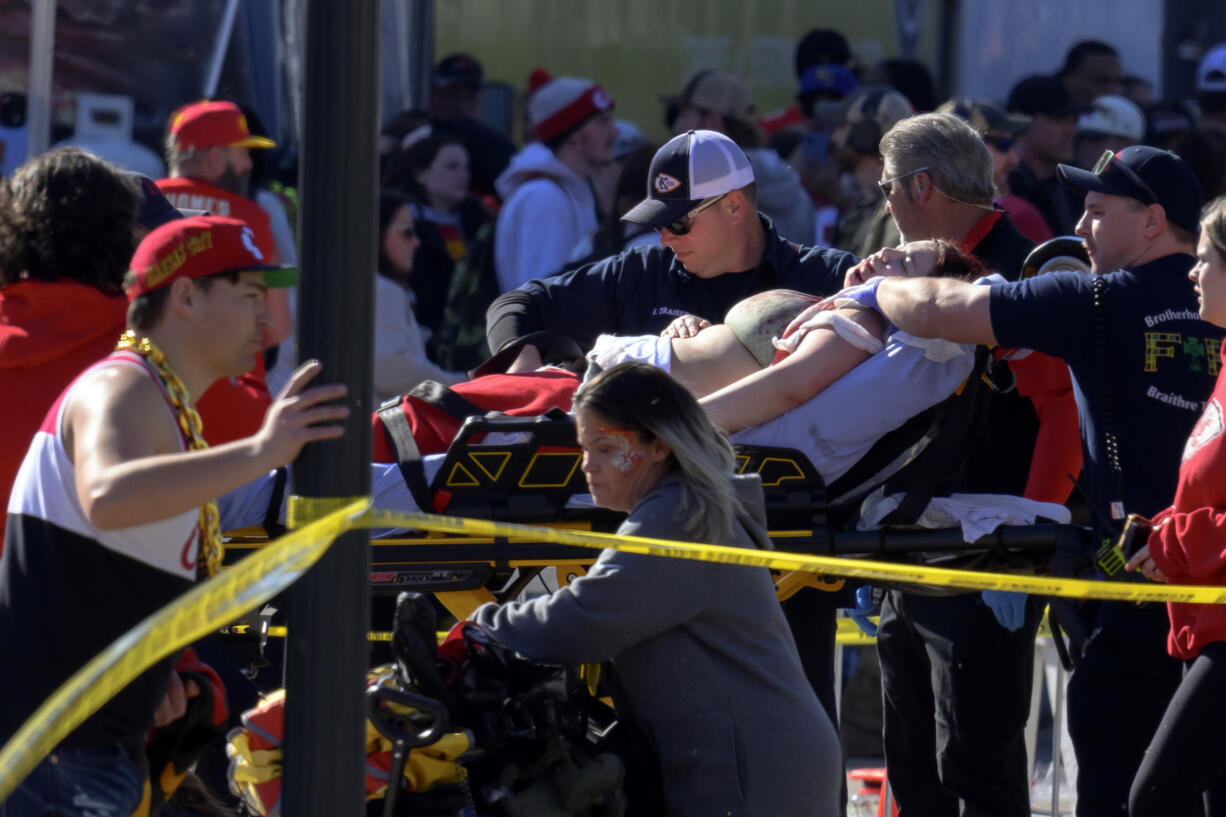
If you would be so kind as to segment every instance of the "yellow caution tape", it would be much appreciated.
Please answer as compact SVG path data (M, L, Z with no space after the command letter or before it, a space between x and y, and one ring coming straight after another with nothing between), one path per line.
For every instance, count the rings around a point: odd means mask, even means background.
M25 776L69 733L142 672L163 657L246 614L288 587L318 560L337 536L354 528L406 528L517 539L601 549L610 548L640 554L834 575L874 582L922 584L967 590L994 589L1042 595L1138 602L1226 603L1226 587L1174 586L1002 574L692 543L415 513L399 513L370 510L368 497L351 500L315 500L290 503L296 529L183 595L126 633L61 686L0 750L0 802L6 799Z
M0 750L0 802L4 801L33 768L70 733L124 687L159 660L253 610L290 586L318 560L338 535L352 527L370 501L365 499L353 502L285 536L201 584L141 622L101 652L53 693Z
M768 551L637 537L425 514L370 510L356 522L363 527L408 528L439 532L472 534L603 549L608 548L639 554L836 575L878 583L902 583L937 586L970 591L989 589L1043 595L1133 602L1226 603L1226 587L1191 586L1045 577L984 572L777 551Z
M290 530L295 530L311 522L331 515L356 503L366 503L370 499L365 497L306 497L292 494L287 501L287 512L286 527ZM338 532L339 535L352 527L346 527L346 529Z

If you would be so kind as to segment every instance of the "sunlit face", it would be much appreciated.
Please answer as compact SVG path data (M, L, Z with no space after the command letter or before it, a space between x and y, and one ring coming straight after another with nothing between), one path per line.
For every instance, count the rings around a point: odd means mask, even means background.
M412 272L414 255L421 242L414 230L412 210L407 204L398 209L386 228L382 238L384 254L397 272L406 273Z
M236 284L222 278L215 279L206 289L196 285L193 300L199 303L197 321L211 340L206 346L212 359L213 374L220 378L244 374L254 368L256 355L261 351L263 335L268 326L269 314L266 302L267 289L262 271L248 271L240 274Z
M880 190L886 199L886 209L891 215L904 241L924 234L920 221L920 211L913 192L913 183L918 172L906 174L900 173L895 165L888 158L883 165Z
M1218 326L1226 327L1226 262L1210 240L1206 232L1202 229L1197 246L1197 261L1189 273L1198 299L1200 316L1205 320Z
M690 231L681 237L665 228L660 231L660 243L672 249L678 260L688 272L700 278L713 278L730 271L725 261L730 251L730 246L736 234L729 217L725 211L725 201L720 201L689 218Z
M593 412L581 409L576 416L576 428L579 444L583 452L582 468L596 504L600 507L627 512L650 490L667 471L667 461L670 451L667 445L660 441L644 442L638 432L619 428Z
M441 147L429 167L417 174L416 178L426 192L432 207L447 211L454 209L462 202L468 193L470 179L469 160L468 153L461 144L449 144Z
M1146 208L1137 206L1136 200L1125 197L1094 192L1088 192L1085 197L1085 210L1076 227L1075 233L1085 240L1093 272L1106 273L1128 267L1144 250L1143 232L1146 221Z

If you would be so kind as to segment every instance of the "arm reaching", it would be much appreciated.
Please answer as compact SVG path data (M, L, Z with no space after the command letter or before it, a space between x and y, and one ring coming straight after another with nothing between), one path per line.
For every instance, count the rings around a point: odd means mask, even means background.
M949 278L883 279L876 289L877 309L888 321L909 334L923 338L937 337L956 342L995 345L996 340L992 327L989 302L991 288Z
M321 370L318 360L301 365L267 413L261 430L251 437L200 451L178 451L177 431L166 411L161 391L143 374L130 369L108 369L80 385L65 413L64 442L76 469L76 488L83 510L91 523L104 530L128 527L168 518L202 504L281 465L289 463L308 442L340 437L344 427L332 424L348 416L348 407L328 404L346 395L342 384L304 388ZM153 417L165 417L164 422L150 422Z

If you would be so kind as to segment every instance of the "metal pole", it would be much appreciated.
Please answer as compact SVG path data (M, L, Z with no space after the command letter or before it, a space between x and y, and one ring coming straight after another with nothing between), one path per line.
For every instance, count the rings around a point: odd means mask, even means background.
M318 358L323 364L322 381L347 383L351 413L343 439L307 447L294 465L294 493L301 497L332 499L369 495L371 365L373 344L372 313L376 253L377 161L376 152L379 49L379 0L307 0L304 103L301 161L300 298L296 325L300 359ZM364 814L364 675L368 658L365 634L369 625L369 535L363 530L342 535L317 565L290 590L287 650L283 813L298 817Z
M225 57L231 37L239 3L238 0L228 0L218 29L217 36L209 61L202 90L203 97L207 99L212 98L216 92Z
M428 110L430 102L430 88L431 72L434 59L434 0L411 0L408 35L410 75L410 107Z
M1062 771L1061 745L1065 727L1064 722L1064 693L1067 674L1062 665L1058 663L1056 672L1052 746L1051 801L1051 817L1060 817L1060 806L1059 802Z
M55 38L56 0L35 0L31 10L31 31L29 61L29 91L27 103L27 160L39 155L48 149L50 141L50 123L52 112L52 81Z

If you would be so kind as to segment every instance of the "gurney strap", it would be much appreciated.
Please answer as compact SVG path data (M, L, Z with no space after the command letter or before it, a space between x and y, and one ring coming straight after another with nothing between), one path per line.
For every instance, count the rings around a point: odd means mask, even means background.
M470 401L442 383L431 380L426 380L418 384L415 388L408 392L407 396L415 398L436 407L462 422L464 418L472 416L483 416L487 414L487 410ZM398 398L396 405L400 405L401 400Z
M426 479L421 455L400 402L401 398L397 398L382 405L376 413L380 420L391 445L395 452L398 466L408 488L419 508L429 512L432 508L431 495Z
M961 392L948 399L938 407L938 424L929 433L939 432L912 467L896 475L894 481L904 487L905 494L898 507L882 521L888 525L914 525L933 497L939 494L958 471L968 453L981 438L986 426L986 392L981 386L981 377L991 353L985 346L978 346L975 352L975 364Z

